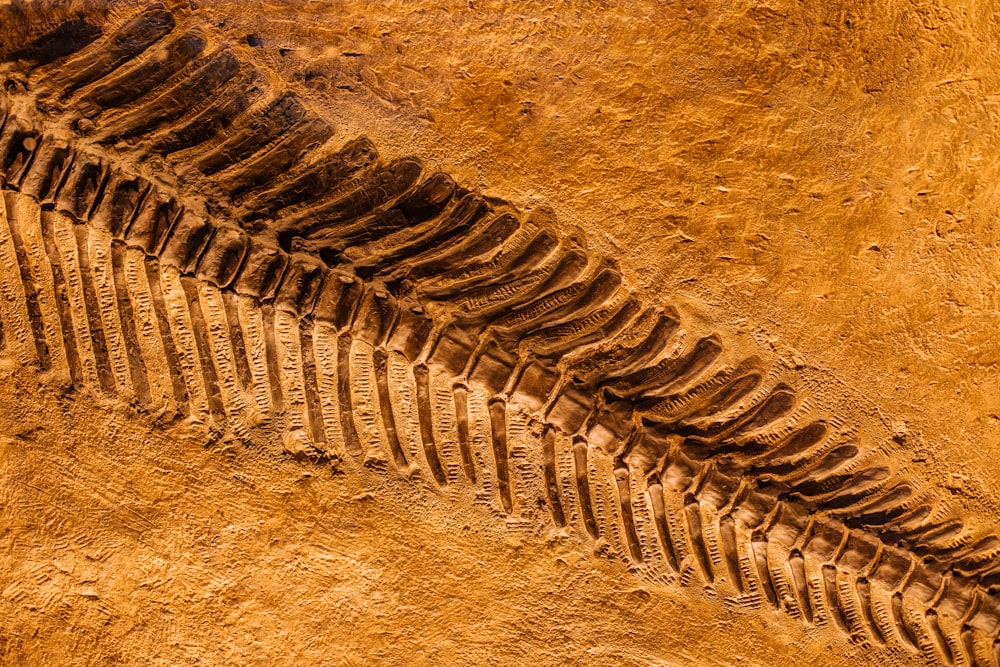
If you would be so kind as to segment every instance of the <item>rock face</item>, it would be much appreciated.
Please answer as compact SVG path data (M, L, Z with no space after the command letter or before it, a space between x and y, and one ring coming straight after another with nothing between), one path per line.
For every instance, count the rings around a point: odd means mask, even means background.
M1000 653L1000 543L989 520L989 505L955 501L970 478L942 458L925 467L920 440L865 386L848 384L787 346L672 291L685 275L643 280L593 223L568 227L552 207L525 205L430 158L382 148L358 111L344 132L316 85L301 85L296 62L274 63L266 45L280 39L313 47L326 38L256 31L235 39L222 7L138 5L108 15L85 7L7 8L0 132L0 354L4 358L5 514L9 547L2 577L3 654L13 662L133 661L480 664L531 661L629 664L812 660L839 663L995 664ZM337 82L347 67L317 56L313 78ZM345 58L380 58L341 39L331 41ZM255 21L248 8L231 9L238 29ZM671 223L649 218L640 223L670 234Z

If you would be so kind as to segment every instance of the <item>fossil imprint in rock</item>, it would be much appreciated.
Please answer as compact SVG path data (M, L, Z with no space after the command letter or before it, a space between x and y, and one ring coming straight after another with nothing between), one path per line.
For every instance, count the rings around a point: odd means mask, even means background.
M156 6L104 25L77 18L25 39L4 58L0 163L3 193L0 209L0 354L45 372L51 387L133 404L140 413L185 419L208 432L282 443L288 453L317 465L421 477L435 485L467 488L507 521L563 527L607 558L628 563L636 578L703 590L750 610L774 608L812 625L840 628L845 641L866 642L891 654L915 653L942 664L997 664L1000 653L1000 539L966 524L934 488L909 475L886 427L804 371L764 363L717 332L700 330L669 305L646 302L631 292L612 260L559 231L545 213L524 214L505 203L467 190L445 173L428 173L416 157L383 161L369 139L335 140L332 125L205 29L186 24L185 15Z

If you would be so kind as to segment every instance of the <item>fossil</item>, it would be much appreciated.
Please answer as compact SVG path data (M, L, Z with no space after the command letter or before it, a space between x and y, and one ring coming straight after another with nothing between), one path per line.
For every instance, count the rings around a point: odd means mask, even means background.
M631 291L611 258L599 256L539 212L528 214L462 186L446 173L429 173L417 157L384 161L368 138L333 139L333 126L207 29L164 7L154 6L102 25L79 17L31 34L4 55L0 163L3 194L0 210L0 354L44 372L52 386L131 404L146 414L166 414L245 441L281 442L285 452L313 464L423 477L439 487L470 486L498 518L565 528L608 558L628 563L637 578L707 588L749 610L769 605L809 624L837 626L846 637L945 663L995 664L999 657L1000 539L965 523L936 490L907 472L891 434L848 398L838 398L800 370L741 354L721 332L701 331L674 308L646 301Z

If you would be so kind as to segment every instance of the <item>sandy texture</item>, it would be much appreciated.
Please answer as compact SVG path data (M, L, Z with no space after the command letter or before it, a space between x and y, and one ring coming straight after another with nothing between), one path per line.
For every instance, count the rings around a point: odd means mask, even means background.
M989 157L997 148L996 76L997 33L993 8L924 3L721 3L597 5L590 3L444 3L440 6L346 4L332 11L315 2L294 10L264 2L247 18L223 4L205 2L204 9L233 36L260 34L262 54L337 118L344 133L375 136L386 153L420 155L521 206L550 205L564 224L577 224L594 247L620 258L624 272L658 299L695 299L717 320L737 326L784 350L795 348L806 364L832 370L847 385L877 402L888 419L912 423L913 437L926 443L928 456L948 455L939 466L971 477L977 500L997 474L987 442L996 434L995 322L997 167Z
M900 459L978 523L992 524L997 511L999 398L996 393L996 152L997 24L992 8L905 3L629 4L561 3L231 3L203 0L194 4L192 21L206 21L329 119L340 139L367 135L388 158L415 154L464 183L525 208L551 207L563 233L580 235L590 249L615 259L628 282L650 303L679 306L702 326L726 331L742 353L763 349L896 434ZM387 477L359 466L344 473L277 455L281 445L248 449L81 394L60 395L49 380L7 361L0 402L0 658L12 664L664 664L905 664L920 657L850 642L833 628L811 628L770 609L737 608L694 587L645 581L554 530L520 534L495 510L439 493L426 477Z

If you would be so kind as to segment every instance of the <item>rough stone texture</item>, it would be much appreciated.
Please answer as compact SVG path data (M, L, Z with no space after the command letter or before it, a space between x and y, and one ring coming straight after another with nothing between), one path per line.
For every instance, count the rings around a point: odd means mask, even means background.
M945 490L967 513L991 523L996 515L997 460L996 213L996 19L991 9L918 3L829 5L790 3L595 6L591 3L377 3L204 3L193 9L335 122L341 137L368 135L386 157L416 154L467 184L526 208L547 205L596 250L617 259L628 280L653 302L693 305L712 326L722 326L859 396L902 439L911 470ZM809 629L776 611L739 612L689 588L640 582L625 570L562 540L513 534L487 512L458 512L426 482L343 475L202 437L196 432L52 392L28 371L4 372L0 412L0 657L13 664L720 664L862 664L886 659L830 629Z
M248 17L223 3L206 2L203 9L232 35L261 34L261 53L353 133L376 137L383 150L433 159L461 179L520 205L550 205L564 224L578 224L594 247L620 258L628 277L665 301L686 297L757 338L797 352L805 364L829 370L878 404L887 419L906 423L929 468L963 475L959 496L995 509L989 490L1000 474L990 443L998 428L995 368L1000 350L997 336L997 166L990 157L997 148L997 19L991 7L915 2L873 3L605 3L397 3L287 6L261 2Z

